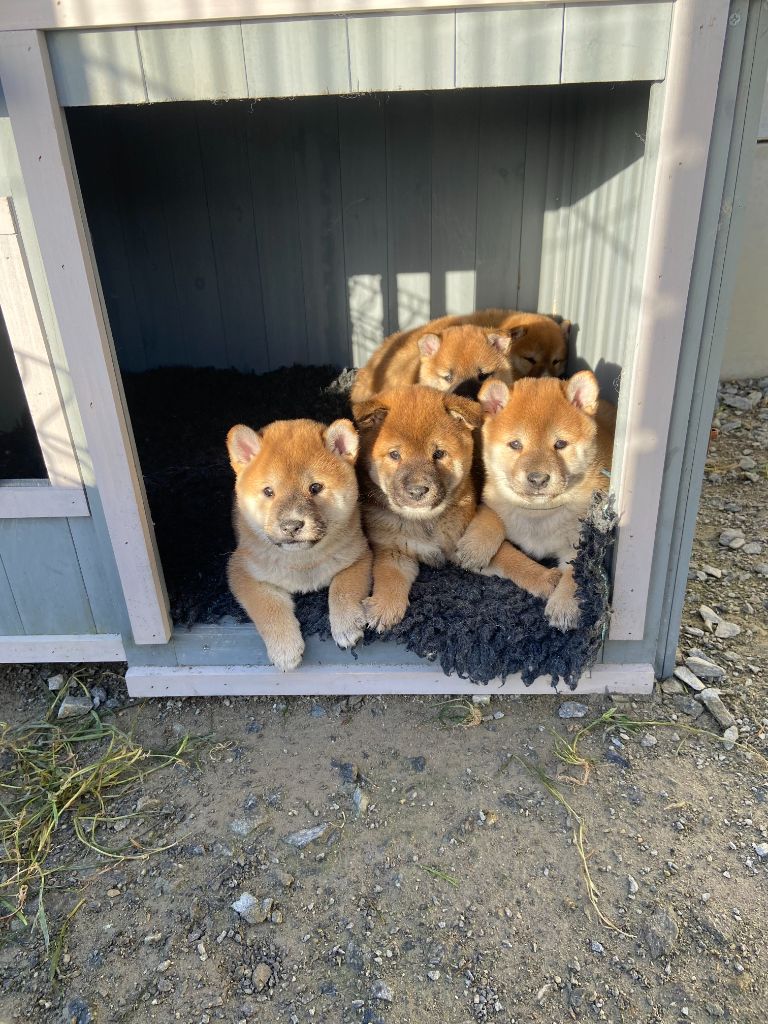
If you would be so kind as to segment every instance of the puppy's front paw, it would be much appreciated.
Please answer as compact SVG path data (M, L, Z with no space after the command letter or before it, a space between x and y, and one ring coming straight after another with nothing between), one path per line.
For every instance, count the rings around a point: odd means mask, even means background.
M409 604L407 598L400 600L396 599L384 600L374 595L365 599L363 604L367 625L381 634L394 626L402 620Z
M288 632L278 639L274 639L267 644L267 652L270 659L275 666L285 672L294 670L301 664L305 646L300 633L295 634Z
M580 618L580 608L575 596L555 589L545 607L545 615L552 627L564 632L578 626Z
M358 603L333 607L329 608L330 627L334 641L340 647L345 649L353 647L362 637L366 622L366 613L362 604Z
M560 570L556 568L552 568L546 569L542 567L541 571L537 573L531 582L531 593L535 596L540 598L549 599L553 597L562 578L562 574ZM577 611L577 619L578 617L578 605L576 605Z
M468 571L479 573L486 568L497 552L499 546L495 537L488 537L477 531L468 530L459 540L456 549L454 559L457 564Z

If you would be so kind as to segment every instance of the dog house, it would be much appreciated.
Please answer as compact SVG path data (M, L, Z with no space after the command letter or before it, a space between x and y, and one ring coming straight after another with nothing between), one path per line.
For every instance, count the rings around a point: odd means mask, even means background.
M172 365L267 372L296 363L358 366L385 334L444 313L498 305L562 314L579 326L573 365L595 368L604 389L618 390L619 419L611 484L621 519L612 564L612 615L599 662L578 684L579 691L642 691L673 664L741 218L768 57L768 13L760 0L672 0L535 3L308 0L5 0L0 11L0 543L0 661L126 661L132 695L239 693L459 692L475 688L394 645L376 641L353 655L311 638L302 668L285 676L271 667L253 627L224 622L188 628L172 620L132 419L130 375ZM203 400L188 411L190 419L207 416ZM522 692L520 680L508 678L503 691ZM551 688L542 677L527 692Z

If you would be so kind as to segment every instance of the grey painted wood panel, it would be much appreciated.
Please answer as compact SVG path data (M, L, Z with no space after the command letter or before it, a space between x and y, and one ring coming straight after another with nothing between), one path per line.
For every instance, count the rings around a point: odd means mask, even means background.
M452 89L455 83L455 12L420 13L351 16L347 18L352 92Z
M148 100L136 30L132 28L72 32L67 30L48 33L47 40L58 98L62 106L104 105L130 103L143 103Z
M228 364L238 369L264 371L270 367L262 296L261 263L255 227L253 198L249 187L241 187L250 180L247 124L239 104L201 105L196 114L223 332L222 342Z
M4 566L0 557L0 635L12 636L24 634L24 629Z
M347 314L339 150L338 114L336 99L324 98L308 99L300 113L294 107L296 140L295 153L296 190L299 219L309 362L348 365L351 355Z
M536 90L528 94L525 148L525 164L522 207L523 211L520 240L518 307L525 310L538 309L540 268L542 261L542 238L548 162L549 158L550 120L553 93L543 90Z
M456 11L456 84L457 88L535 85L559 84L563 25L563 6L530 9L465 11Z
M476 265L476 304L478 308L494 306L516 308L518 300L518 282L520 270L520 242L523 212L523 193L525 170L527 102L524 94L509 94L490 90L480 95L480 123L479 134Z
M347 93L351 93L346 20L338 17L263 21L243 22L242 27L248 95L255 98L270 97L289 97Z
M659 80L665 76L673 3L669 0L658 2L627 4L568 6L565 10L561 82L565 83L586 82L616 82L632 80Z
M116 569L111 549L101 543L93 517L69 519L70 530L83 583L88 599L96 631L100 633L119 633L123 627L118 602L122 603L122 597L115 588ZM94 511L102 512L96 489L88 488L89 506L93 515Z
M74 634L95 632L95 626L68 523L65 519L0 520L0 554L24 629L26 634Z
M363 365L384 336L390 333L387 234L387 182L386 101L378 97L365 97L339 105L339 151L341 168L345 270L349 316L352 365Z
M475 307L478 173L479 94L475 92L433 95L432 173L431 296L432 315L467 313Z
M149 102L186 100L243 98L248 96L242 35L240 23L143 28L137 31Z
M430 319L432 161L431 157L432 113L431 98L424 93L389 95L386 105L387 131L386 154L387 180L387 224L389 331L408 329Z

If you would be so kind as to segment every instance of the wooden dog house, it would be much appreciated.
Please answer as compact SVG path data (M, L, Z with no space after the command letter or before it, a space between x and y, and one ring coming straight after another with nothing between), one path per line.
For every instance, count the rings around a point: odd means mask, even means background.
M614 487L621 519L613 566L613 613L601 660L578 690L642 691L673 664L741 218L768 57L768 13L760 0L559 3L416 0L99 0L5 0L0 9L0 302L8 339L0 338L0 429L26 406L38 441L38 479L0 480L0 661L128 661L128 687L133 695L236 693L470 692L475 688L384 642L365 647L355 659L326 642L310 640L302 669L285 677L266 663L263 646L251 626L175 627L170 614L121 380L121 371L177 363L263 369L296 362L356 365L387 332L444 312L498 304L562 313L579 324L578 358L595 368L607 388L621 379ZM521 692L521 682L509 679L503 692Z

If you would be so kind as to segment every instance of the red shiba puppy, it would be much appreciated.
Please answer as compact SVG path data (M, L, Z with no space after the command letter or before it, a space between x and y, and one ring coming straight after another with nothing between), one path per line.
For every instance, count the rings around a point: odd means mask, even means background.
M361 526L355 465L360 440L352 422L341 418L328 426L309 420L277 421L257 432L244 425L234 426L227 435L228 452L236 477L233 519L238 544L228 563L228 578L233 594L250 617L264 641L271 661L285 672L299 666L305 647L290 595L329 587L329 612L332 635L339 647L351 647L361 638L365 623L363 602L370 592L371 554Z

